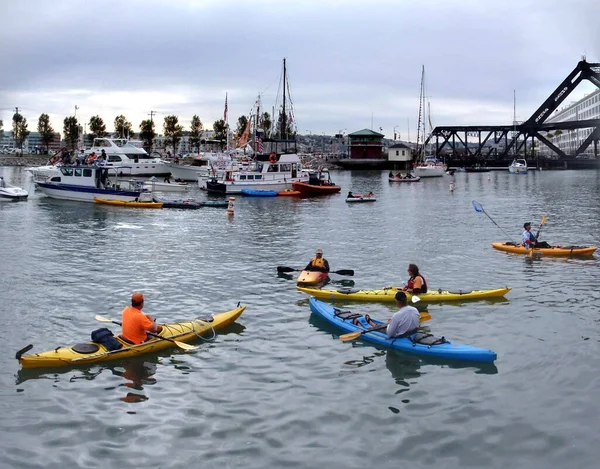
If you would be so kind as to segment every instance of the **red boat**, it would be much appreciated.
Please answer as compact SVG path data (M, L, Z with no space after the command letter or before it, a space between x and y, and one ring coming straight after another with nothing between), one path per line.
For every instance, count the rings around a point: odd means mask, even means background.
M330 183L330 184L325 183L319 184L313 184L301 182L294 182L292 185L294 190L299 192L305 196L323 195L330 194L340 192L341 187Z

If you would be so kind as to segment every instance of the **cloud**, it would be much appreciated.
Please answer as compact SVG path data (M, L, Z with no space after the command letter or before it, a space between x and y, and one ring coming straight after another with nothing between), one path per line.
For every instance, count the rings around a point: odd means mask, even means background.
M350 132L373 125L391 136L394 125L405 129L407 119L416 130L422 63L425 67L427 89L434 123L441 125L466 124L504 124L512 121L513 90L517 91L518 119L525 120L568 74L585 53L590 61L600 61L600 31L595 24L600 8L596 0L580 0L566 4L556 1L452 1L448 0L402 1L271 1L143 0L78 2L74 0L55 2L33 0L4 4L0 46L3 68L0 78L0 118L9 123L14 106L19 106L31 123L43 112L49 113L56 129L62 129L62 120L79 106L78 116L85 122L98 113L110 127L116 114L124 114L137 127L150 110L160 111L156 118L175 113L186 126L196 113L208 127L223 114L224 97L227 91L231 123L249 110L260 92L267 111L275 104L281 77L281 60L286 56L298 131L331 134L345 127Z

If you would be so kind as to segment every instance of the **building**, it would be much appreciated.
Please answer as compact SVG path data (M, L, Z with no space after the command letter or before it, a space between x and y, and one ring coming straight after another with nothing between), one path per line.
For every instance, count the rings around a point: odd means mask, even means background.
M567 106L556 111L545 123L552 123L596 119L600 119L600 90L596 90L577 102L572 102ZM577 149L593 131L590 127L583 129L577 129L563 132L559 130L548 135L551 142L568 155L575 155ZM590 145L585 151L586 154L593 155L594 150L594 146Z
M406 169L409 169L412 159L412 155L413 149L407 145L401 142L389 146L387 150L388 158L389 163L395 167Z
M24 141L22 147L23 153L42 153L46 151L46 146L42 141L40 132L31 132ZM9 149L19 149L19 147L14 139L13 131L4 131L0 139L0 150ZM53 138L48 147L51 152L60 149L61 138L59 132L53 133Z
M375 160L380 160L385 159L385 155L383 152L383 144L382 142L384 135L369 129L365 129L348 134L349 142L349 149L350 159Z

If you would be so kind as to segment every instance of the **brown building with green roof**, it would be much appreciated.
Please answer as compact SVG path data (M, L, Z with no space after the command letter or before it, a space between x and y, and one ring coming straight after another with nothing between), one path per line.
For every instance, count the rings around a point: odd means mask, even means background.
M381 168L385 167L387 163L387 156L383 151L383 141L384 135L369 129L365 129L348 134L349 158L340 160L336 163L340 166L348 168L360 169Z

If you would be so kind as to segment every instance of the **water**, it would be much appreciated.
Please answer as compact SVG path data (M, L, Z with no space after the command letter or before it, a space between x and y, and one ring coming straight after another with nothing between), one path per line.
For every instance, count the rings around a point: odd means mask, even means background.
M343 187L342 195L302 200L292 198L258 199L237 198L234 218L221 209L181 210L138 210L48 199L33 190L29 176L19 168L0 168L7 180L33 191L27 203L0 202L0 319L2 414L0 468L108 467L218 468L309 467L345 468L384 467L594 467L600 454L596 437L600 359L599 272L597 259L533 259L494 251L489 244L507 237L470 203L475 198L501 227L518 240L525 220L536 229L543 214L548 218L541 237L552 243L599 244L600 173L592 171L535 172L517 176L503 172L455 175L455 193L449 193L450 176L411 184L388 184L386 172L333 172L333 179ZM338 340L334 331L310 315L306 296L295 290L293 276L276 275L276 265L303 267L320 246L333 269L356 269L355 277L332 276L334 281L353 280L357 287L374 288L400 284L409 262L417 263L432 288L467 289L513 286L505 301L431 305L431 331L455 340L495 350L499 358L492 368L437 362ZM13 354L30 342L36 352L87 340L91 331L103 325L94 321L95 313L117 318L134 290L144 291L147 311L165 322L229 310L240 301L249 307L237 323L193 354L170 350L154 356L80 368L22 371ZM351 304L351 308L385 320L394 310L389 304ZM379 200L373 204L345 204L345 192L374 192Z

